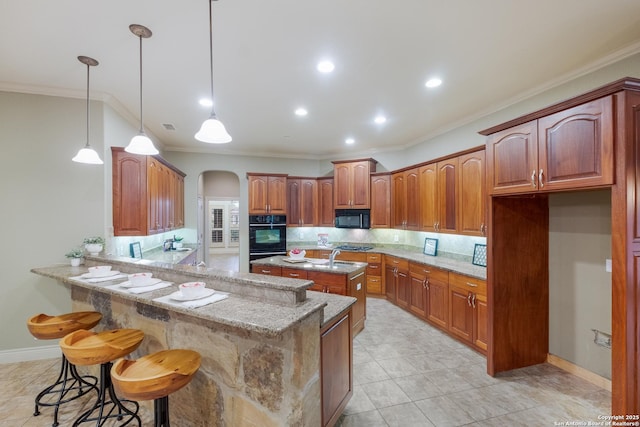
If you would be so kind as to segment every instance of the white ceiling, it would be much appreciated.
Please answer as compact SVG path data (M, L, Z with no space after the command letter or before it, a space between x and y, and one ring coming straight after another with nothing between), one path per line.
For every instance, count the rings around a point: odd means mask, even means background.
M224 146L204 144L192 138L210 112L197 101L209 95L209 24L207 0L3 0L0 4L0 90L86 97L86 69L75 57L87 54L101 63L91 70L91 96L106 100L137 126L139 118L139 39L128 31L129 24L142 24L153 30L153 37L143 40L144 124L152 139L166 150L258 154L276 156L327 158L348 153L370 153L409 146L596 68L640 51L640 0L348 0L221 0L214 2L214 55L216 112L234 139ZM329 56L337 66L331 75L322 75L314 69L318 60ZM430 76L439 76L445 82L438 88L429 90L423 85ZM387 124L378 127L372 120L378 112L388 116ZM292 113L299 106L307 107L309 115L301 119ZM350 135L357 143L346 147L344 140ZM162 123L174 124L176 131L164 130Z

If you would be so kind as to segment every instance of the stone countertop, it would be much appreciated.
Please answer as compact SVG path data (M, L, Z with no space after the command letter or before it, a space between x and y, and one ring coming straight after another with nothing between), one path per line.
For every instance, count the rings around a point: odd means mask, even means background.
M465 275L479 279L486 280L486 267L478 266L474 265L470 262L450 258L443 256L435 256L424 255L422 252L398 248L388 247L375 247L373 244L368 246L374 246L372 250L361 252L358 251L353 253L378 253L393 256L411 261L429 265L448 271ZM294 246L308 250L326 250L330 251L334 248L321 247L310 245L299 245ZM343 249L342 252L350 252Z
M291 258L283 256L275 256L251 261L251 264L256 265L263 265L283 267L309 271L326 272L336 274L350 274L358 272L365 269L368 264L364 262L356 262L335 260L333 267L330 267L327 259L304 258L304 262L294 262L286 261Z
M355 303L355 298L305 291L313 282L302 280L254 275L261 286L253 286L236 277L228 281L219 274L207 274L206 270L198 274L180 269L154 267L154 276L174 283L172 286L142 294L133 294L106 288L127 279L121 279L96 283L91 283L73 278L88 272L86 267L92 265L112 265L113 269L126 273L131 273L151 270L147 268L141 268L135 264L128 266L124 263L111 263L92 261L92 257L87 257L87 266L74 267L64 264L34 268L30 272L61 281L67 284L117 296L122 298L203 319L229 327L245 330L269 337L277 337L318 310L323 310L321 327ZM193 309L160 302L153 300L177 291L177 284L196 280L206 281L208 287L230 293L228 298L209 305ZM291 287L303 290L305 297L300 301L291 301L290 296L286 296L280 301L273 294Z
M138 260L131 258L132 261L142 262L146 261L155 262L167 263L172 264L178 264L186 258L197 251L192 248L183 248L179 250L173 250L163 251L162 248L156 248L148 251L143 251L143 256L142 260Z

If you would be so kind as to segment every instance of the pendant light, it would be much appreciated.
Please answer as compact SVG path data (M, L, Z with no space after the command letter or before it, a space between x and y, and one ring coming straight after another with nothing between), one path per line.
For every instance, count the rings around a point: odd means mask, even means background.
M214 98L213 81L213 36L212 23L213 19L212 10L212 2L217 0L209 0L209 11L210 53L210 61L211 93L212 108L210 117L202 125L199 131L195 134L195 138L201 142L218 144L231 142L232 138L228 133L221 121L218 120L213 105Z
M133 24L129 26L130 31L139 38L140 44L140 54L139 56L140 62L140 127L139 134L133 137L129 144L125 149L126 152L144 155L155 155L159 153L150 138L145 134L143 126L142 89L142 39L151 37L152 33L149 29L141 25Z
M86 144L84 148L80 149L76 156L72 158L72 161L80 163L93 164L103 164L103 162L96 151L89 145L89 120L90 116L89 85L89 70L91 66L96 66L99 64L97 60L86 56L78 56L77 58L79 61L87 66L87 86L86 109Z

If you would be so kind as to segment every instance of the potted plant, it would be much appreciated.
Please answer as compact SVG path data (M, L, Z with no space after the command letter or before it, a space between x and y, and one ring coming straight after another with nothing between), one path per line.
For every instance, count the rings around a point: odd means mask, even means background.
M73 267L79 266L82 259L84 255L84 251L82 249L76 248L65 254L65 258L66 257L70 259L71 266L75 266Z
M84 239L83 243L85 244L85 248L91 255L95 256L99 254L102 250L105 242L104 238L97 236L92 237L88 237Z

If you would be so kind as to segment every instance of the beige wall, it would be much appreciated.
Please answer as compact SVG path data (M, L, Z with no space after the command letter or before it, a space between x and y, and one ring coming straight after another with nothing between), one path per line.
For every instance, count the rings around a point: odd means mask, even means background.
M239 198L240 190L239 177L233 173L221 171L209 171L204 173L203 172L204 182L203 196L210 198Z
M549 319L550 324L549 343L549 352L606 378L611 378L611 350L594 344L593 328L611 334L611 273L605 272L605 260L611 258L611 191L564 193L552 195L549 200Z

